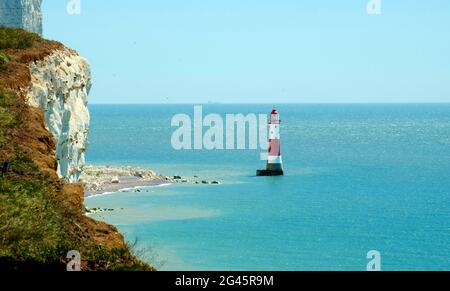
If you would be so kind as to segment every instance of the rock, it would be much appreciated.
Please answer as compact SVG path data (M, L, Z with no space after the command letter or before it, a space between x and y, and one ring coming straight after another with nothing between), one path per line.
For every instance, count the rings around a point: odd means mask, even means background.
M56 156L58 163L57 175L69 182L78 182L85 163L85 149L87 148L90 117L87 105L88 94L91 87L91 74L89 66L86 60L70 49L58 49L43 59L30 64L31 80L29 88L25 91L27 103L32 107L39 108L45 113L45 125L53 136L56 143ZM70 68L65 64L71 63ZM82 84L86 84L83 88Z
M204 180L203 179L202 184L209 184L209 182Z
M133 176L140 178L144 178L144 176L142 172L135 172Z
M219 185L220 183L217 181L212 181L211 184Z
M0 4L0 26L20 28L36 33L42 36L42 19L41 4L42 0L2 0Z
M181 180L183 178L180 176L174 176L173 179L177 180Z
M115 184L119 184L120 182L120 181L119 177L114 177L113 179L112 177L111 183Z
M188 180L184 179L180 181L183 183L188 183Z

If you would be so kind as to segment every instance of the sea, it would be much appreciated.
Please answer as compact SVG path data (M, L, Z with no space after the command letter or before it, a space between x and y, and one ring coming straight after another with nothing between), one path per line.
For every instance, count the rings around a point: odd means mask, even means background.
M346 270L365 271L375 258L367 255L375 250L382 270L450 270L450 104L209 104L203 105L203 114L217 114L225 118L226 114L269 114L276 105L281 115L281 139L285 176L275 177L256 177L256 170L265 168L260 149L210 150L175 150L170 141L176 128L170 122L176 114L186 114L194 120L194 104L178 105L90 105L91 119L90 145L87 154L87 163L95 165L136 166L148 168L166 175L220 181L220 185L177 184L143 188L139 192L130 190L87 198L85 202L88 207L112 208L116 211L93 214L94 218L113 224L122 232L136 254L161 270L219 270L223 271L272 270Z

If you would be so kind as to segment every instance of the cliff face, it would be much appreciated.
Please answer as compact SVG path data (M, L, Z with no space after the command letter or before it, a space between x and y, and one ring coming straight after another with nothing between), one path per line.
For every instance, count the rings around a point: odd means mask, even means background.
M21 28L26 30L32 32L42 35L42 19L41 6L42 0L0 0L0 26L8 27Z
M76 180L83 161L89 117L86 105L90 84L90 76L88 63L71 50L56 42L44 40L33 34L14 29L0 28L3 43L0 52L6 61L0 64L0 166L7 160L9 165L8 171L0 176L0 269L12 270L22 269L65 270L67 251L74 250L80 251L82 270L154 270L135 257L116 228L85 216L83 202L84 198L83 185L74 183L69 184L58 176L57 172L62 176L67 173L67 180Z
M73 51L65 48L57 50L42 60L36 61L30 65L31 81L26 96L26 100L29 105L42 109L44 113L46 127L52 134L56 143L56 158L58 162L58 168L57 172L59 176L69 182L78 182L81 173L85 163L85 153L88 143L87 139L89 130L89 112L87 106L88 96L91 86L91 75L89 66L86 60Z
M22 96L25 91L25 97L29 105L40 109L44 112L46 128L50 131L56 142L56 157L58 164L57 175L69 182L77 182L85 162L84 153L87 146L87 136L89 129L89 113L87 107L87 99L91 84L91 76L88 63L75 52L56 43L46 42L39 42L40 48L32 47L27 50L11 50L14 48L6 48L5 53L13 55L19 62L10 62L10 67L16 66L18 70L8 73L0 82L15 90L20 85ZM22 28L29 31L42 34L41 0L0 0L0 26ZM2 37L21 37L36 40L36 37L28 36L22 33L4 30ZM17 39L14 43L24 45L28 42L23 39Z

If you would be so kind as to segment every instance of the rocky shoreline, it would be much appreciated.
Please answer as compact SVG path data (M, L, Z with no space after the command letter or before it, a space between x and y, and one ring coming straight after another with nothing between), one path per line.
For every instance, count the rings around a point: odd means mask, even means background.
M222 184L218 181L210 181L202 179L197 176L190 178L183 177L178 175L173 177L165 176L144 168L136 167L124 167L102 166L96 166L90 165L84 167L80 180L83 183L86 197L108 193L117 192L126 189L136 189L140 187L145 187L179 183L203 185L217 185Z

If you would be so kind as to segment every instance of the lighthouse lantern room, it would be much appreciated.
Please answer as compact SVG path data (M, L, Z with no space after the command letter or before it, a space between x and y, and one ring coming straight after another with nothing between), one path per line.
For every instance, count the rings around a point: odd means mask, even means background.
M274 108L270 114L269 127L269 145L267 166L266 170L257 170L257 176L279 176L284 175L281 150L280 135L280 128L281 122L278 110Z

